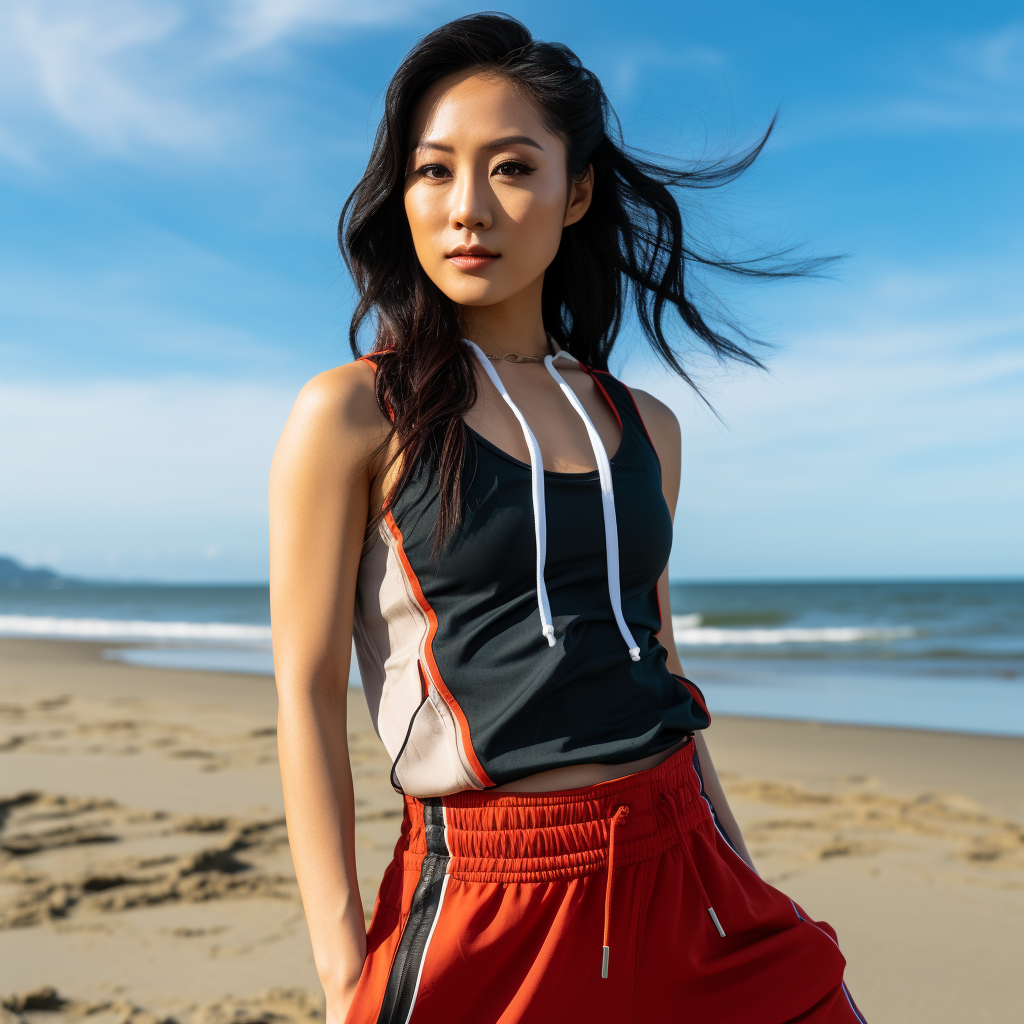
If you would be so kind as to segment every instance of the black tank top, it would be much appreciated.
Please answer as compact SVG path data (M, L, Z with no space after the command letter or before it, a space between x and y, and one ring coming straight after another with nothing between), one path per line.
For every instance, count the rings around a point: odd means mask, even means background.
M433 556L439 494L435 468L424 464L395 505L360 564L354 636L363 685L376 728L393 759L392 784L418 798L486 788L559 767L588 763L622 764L662 752L711 722L703 698L693 683L668 671L665 650L655 637L663 625L656 586L672 548L672 520L662 492L660 462L629 390L608 373L587 370L609 402L621 427L621 441L610 462L619 556L622 615L635 646L633 661L610 603L605 529L599 473L544 473L547 539L544 574L555 640L553 647L541 631L535 557L537 552L530 465L508 455L467 426L461 525L440 556Z

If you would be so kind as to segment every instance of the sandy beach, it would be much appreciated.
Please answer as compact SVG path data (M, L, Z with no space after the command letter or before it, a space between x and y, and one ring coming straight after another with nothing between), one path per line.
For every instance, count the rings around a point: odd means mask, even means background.
M276 696L271 678L142 668L103 660L101 646L83 643L5 639L0 644L0 981L4 1022L88 1019L103 1024L215 1024L317 1020L323 1007L288 851L276 761ZM837 929L849 963L848 982L871 1024L1019 1021L1024 1018L1024 993L1017 979L1024 942L1024 739L988 737L719 717L707 738L762 875ZM372 729L360 691L353 691L349 704L349 730L356 781L360 881L367 913L397 835L402 805L388 783L388 759Z

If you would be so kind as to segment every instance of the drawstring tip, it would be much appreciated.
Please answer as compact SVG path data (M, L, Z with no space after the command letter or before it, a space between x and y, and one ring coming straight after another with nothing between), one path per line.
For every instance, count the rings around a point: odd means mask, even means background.
M629 653L630 657L633 662L638 662L640 659L640 652L639 647L634 647L629 649Z
M708 912L721 938L725 938L726 934L720 922L716 913L712 907L708 907Z
M551 625L545 625L542 629L543 634L547 639L549 647L554 647L556 644L554 633L554 627Z
M607 979L608 975L608 970L610 950L610 946L603 946L601 975L602 979Z

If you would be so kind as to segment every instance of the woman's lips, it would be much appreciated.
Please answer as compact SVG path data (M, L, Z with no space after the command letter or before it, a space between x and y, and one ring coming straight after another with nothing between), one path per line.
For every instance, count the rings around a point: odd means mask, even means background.
M463 254L459 253L446 257L453 264L463 270L478 270L490 265L500 257L500 254L467 253Z

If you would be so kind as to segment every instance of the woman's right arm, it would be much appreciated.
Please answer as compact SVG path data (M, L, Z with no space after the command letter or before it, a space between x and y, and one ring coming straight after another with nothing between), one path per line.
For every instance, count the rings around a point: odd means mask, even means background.
M365 363L354 363L326 372L308 383L298 397L275 452L270 477L270 589L275 673L279 698L278 747L289 840L317 968L327 999L327 1022L343 1022L365 959L365 927L355 865L354 800L346 730L347 694L357 573L374 484L373 454L389 430L373 395L373 370Z

